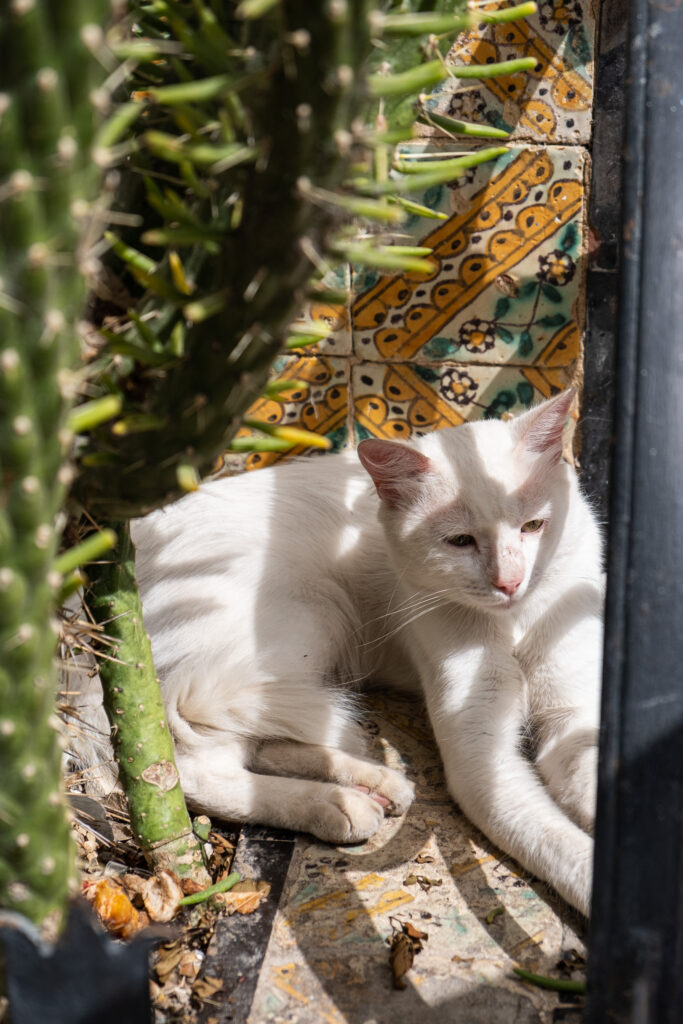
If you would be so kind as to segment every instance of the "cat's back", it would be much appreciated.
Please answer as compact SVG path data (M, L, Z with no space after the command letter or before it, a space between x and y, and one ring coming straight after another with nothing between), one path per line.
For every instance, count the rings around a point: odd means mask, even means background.
M233 477L223 478L205 483L194 493L131 524L131 531L137 552L137 575L142 590L170 569L177 575L192 575L194 567L209 560L220 573L244 560L262 560L277 553L279 562L295 564L303 559L309 562L334 546L335 539L374 517L367 506L372 502L372 487L352 451L322 457L305 458Z

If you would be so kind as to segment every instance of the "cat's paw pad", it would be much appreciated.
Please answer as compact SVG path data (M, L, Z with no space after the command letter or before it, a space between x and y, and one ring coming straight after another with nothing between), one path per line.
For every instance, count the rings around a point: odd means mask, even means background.
M354 789L343 787L337 787L327 800L317 802L311 806L309 830L319 838L332 843L351 843L363 841L375 834L383 822L384 814L382 807L368 795Z
M415 793L413 783L399 772L389 768L379 766L373 770L371 777L363 778L362 783L359 779L355 787L366 793L384 807L386 815L397 816L405 813L413 801Z

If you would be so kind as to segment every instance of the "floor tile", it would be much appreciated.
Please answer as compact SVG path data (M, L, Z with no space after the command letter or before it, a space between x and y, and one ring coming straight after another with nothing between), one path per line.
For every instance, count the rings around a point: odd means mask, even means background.
M439 1024L461 1019L469 1024L550 1022L559 1003L558 994L528 987L513 977L513 964L547 973L566 949L582 949L580 918L487 842L450 801L444 785L439 758L421 704L414 699L380 694L373 700L367 726L373 746L371 755L395 767L403 767L417 784L417 800L404 818L386 820L377 836L358 847L333 847L304 836L298 839L248 1019L251 1023L295 1021L299 1024L381 1024L417 1020ZM407 989L395 991L389 965L389 939L407 921L429 936L406 977Z
M408 273L392 275L367 274L356 279L357 296L353 305L353 342L355 354L365 360L456 360L460 362L539 365L546 367L571 366L578 357L583 314L585 266L582 254L585 154L582 149L555 147L551 149L514 148L494 162L475 167L452 185L431 189L420 198L432 208L449 214L449 219L438 224L415 217L405 227L412 240L432 249L433 272L427 276ZM444 146L404 147L403 153L444 154Z
M491 26L481 25L459 37L449 56L452 64L484 64L532 56L538 61L533 70L512 75L476 80L449 79L434 95L433 110L464 120L487 124L511 132L513 139L527 139L542 143L586 144L590 140L595 32L595 17L592 0L539 0L537 13L526 20ZM514 5L496 3L482 4L482 10Z

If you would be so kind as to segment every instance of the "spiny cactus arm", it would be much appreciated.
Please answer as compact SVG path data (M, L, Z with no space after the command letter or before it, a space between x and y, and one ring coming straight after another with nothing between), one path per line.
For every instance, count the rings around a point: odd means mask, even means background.
M4 795L0 831L0 907L18 911L47 928L54 927L64 910L70 882L75 879L74 855L61 788L61 753L54 715L56 630L53 622L54 594L61 578L51 569L58 539L56 520L69 475L62 465L69 440L63 429L70 400L66 374L77 360L76 324L85 289L78 265L74 204L84 206L93 193L99 175L88 157L94 121L89 91L104 74L89 50L90 26L102 24L110 13L108 0L88 0L74 5L16 0L3 5L0 17L0 364L0 462L3 484L0 521L0 775Z
M144 109L135 126L129 166L147 174L147 196L157 228L149 229L150 215L137 239L128 232L123 243L138 252L138 266L124 262L137 284L147 288L128 331L105 342L120 356L108 379L119 381L124 400L120 425L93 431L81 449L81 473L73 492L80 503L109 517L125 517L146 511L182 494L180 482L187 466L204 476L219 453L226 450L245 410L264 385L270 364L281 347L289 322L301 306L329 225L339 218L339 210L317 207L297 186L304 177L326 186L339 182L347 162L348 128L364 102L360 64L369 47L365 0L332 1L311 5L303 0L286 0L258 18L239 21L232 3L184 4L159 0L153 5L140 5L142 31L166 32L182 42L186 60L139 67L135 81L147 79L147 89L134 90ZM216 25L205 26L211 12L232 47L214 45ZM134 432L140 416L158 428ZM156 24L150 6L164 15Z
M134 574L134 550L127 527L119 527L119 546L116 558L100 564L89 595L89 608L115 644L100 661L105 707L112 726L112 739L121 782L126 793L133 834L151 866L169 868L181 877L190 878L204 886L211 882L204 863L201 843L194 834L180 786L174 751L148 637L144 628L141 605Z

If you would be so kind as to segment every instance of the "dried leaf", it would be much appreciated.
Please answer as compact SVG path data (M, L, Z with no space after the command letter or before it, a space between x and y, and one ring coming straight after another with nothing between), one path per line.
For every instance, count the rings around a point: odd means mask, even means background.
M208 999L223 988L223 982L217 978L206 976L195 981L192 990L193 994L197 996L200 1000Z
M174 942L173 944L161 947L157 955L157 959L154 965L154 970L162 985L164 985L179 963L185 951L179 942Z
M421 942L423 940L427 941L429 937L428 933L420 931L410 922L405 922L402 927L405 934L409 936L414 943L419 943L422 949Z
M423 891L427 891L432 887L437 887L443 885L443 880L439 878L431 878L421 875L417 875L416 880L418 884Z
M177 912L179 900L185 895L179 878L175 873L167 869L159 869L151 878L145 878L133 873L126 874L123 878L123 884L130 895L141 899L148 914L152 921L159 922L169 922Z
M145 908L151 919L156 922L168 922L173 918L178 908L179 901L183 898L184 893L178 877L175 873L167 869L159 869L152 878L147 879L142 892L142 896Z
M203 956L199 950L186 950L182 955L178 964L178 968L179 974L183 977L188 978L193 980L197 976L203 960Z
M400 922L395 919L389 919L395 932L391 940L389 959L393 974L394 987L398 989L406 989L406 982L402 979L413 963L415 955L423 949L423 941L428 940L428 934L419 930L409 922Z
M230 891L220 894L215 897L221 901L227 913L251 914L255 911L263 900L269 895L271 887L270 883L263 881L255 881L251 879L245 879L234 886Z
M404 978L405 973L412 967L415 953L412 941L405 933L401 932L394 935L391 944L389 959L393 974L394 987L398 989L404 989L407 987Z
M420 853L415 859L416 862L421 864L424 863L432 863L435 861L435 857L424 853Z
M141 915L133 905L123 887L118 881L111 878L105 877L93 882L85 883L83 889L85 897L92 903L93 909L109 932L119 938L129 939L148 923L147 915Z
M130 872L124 875L121 879L126 891L131 898L138 897L142 900L142 895L147 879L134 873Z
M417 884L418 880L416 874L409 874L403 881L403 886L411 886Z
M205 887L193 879L188 877L181 880L182 891L185 896L195 894L202 891Z

